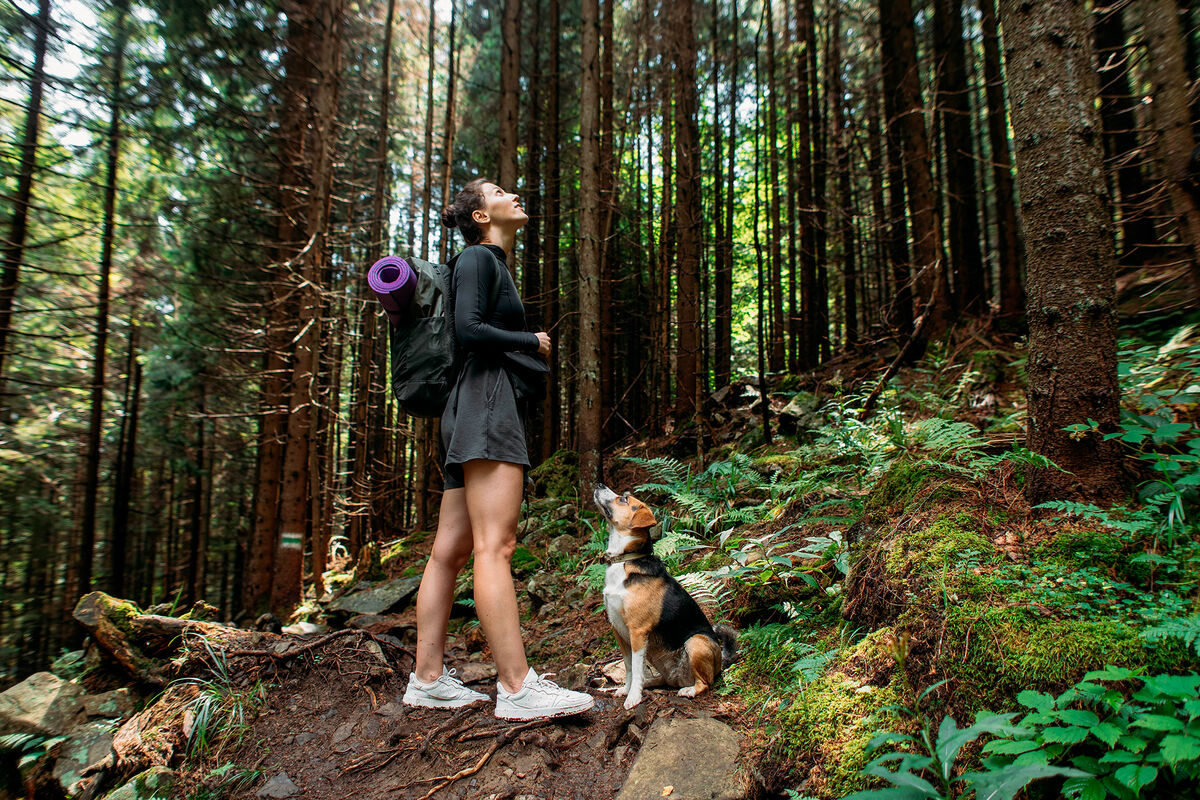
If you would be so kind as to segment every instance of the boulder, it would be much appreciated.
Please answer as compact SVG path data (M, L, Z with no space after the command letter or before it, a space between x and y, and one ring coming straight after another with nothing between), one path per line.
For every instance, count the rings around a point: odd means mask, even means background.
M32 675L21 683L0 694L0 735L11 733L30 733L52 736L61 735L72 729L80 721L84 688L78 684L63 680L48 672L40 672Z
M76 784L80 781L82 772L85 768L109 755L117 726L116 722L109 720L96 720L77 726L59 748L59 756L55 762L52 773L53 777L68 795L77 794Z
M154 766L139 774L127 783L106 796L106 800L152 800L156 798L169 797L172 789L178 778L177 772L163 766Z
M376 586L344 596L328 606L327 611L334 612L343 612L359 615L363 614L379 615L403 606L416 594L421 579L419 575L405 578L398 578Z
M578 552L580 545L579 540L573 535L564 533L551 540L547 548L548 555L572 555Z
M82 697L83 708L88 717L101 717L113 719L120 719L130 716L135 710L135 703L132 693L129 688L122 687L108 692Z
M659 718L652 725L617 800L659 800L665 796L675 800L740 800L746 796L747 784L737 768L739 737L728 725L712 719L689 719Z

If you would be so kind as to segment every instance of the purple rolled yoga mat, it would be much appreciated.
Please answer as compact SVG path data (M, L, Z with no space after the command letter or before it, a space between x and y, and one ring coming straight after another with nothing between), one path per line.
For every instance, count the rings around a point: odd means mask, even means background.
M372 265L368 273L368 285L376 293L390 320L394 324L400 321L412 298L416 284L416 273L402 257L387 256L380 259Z

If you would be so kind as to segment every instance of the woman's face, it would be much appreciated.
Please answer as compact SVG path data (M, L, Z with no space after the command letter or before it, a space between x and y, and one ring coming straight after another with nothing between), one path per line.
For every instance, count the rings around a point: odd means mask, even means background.
M484 198L484 207L474 212L476 222L482 225L490 224L502 228L516 230L525 225L529 219L520 202L518 195L507 192L498 185L491 183L484 183L481 188Z

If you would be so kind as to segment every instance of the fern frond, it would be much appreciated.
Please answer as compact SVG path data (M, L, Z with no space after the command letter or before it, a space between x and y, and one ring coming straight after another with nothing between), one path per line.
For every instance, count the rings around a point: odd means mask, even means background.
M1185 645L1192 647L1195 652L1200 656L1200 615L1168 619L1157 625L1142 632L1141 637L1148 641L1160 641L1170 638L1181 639Z
M711 606L714 610L721 610L730 597L731 592L727 584L706 572L693 572L681 575L677 577L678 582L700 603Z

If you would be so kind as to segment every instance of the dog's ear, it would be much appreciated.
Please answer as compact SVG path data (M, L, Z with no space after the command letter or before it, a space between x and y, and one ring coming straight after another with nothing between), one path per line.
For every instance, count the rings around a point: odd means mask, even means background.
M653 514L647 506L642 505L635 511L631 521L631 528L649 528L658 523Z

